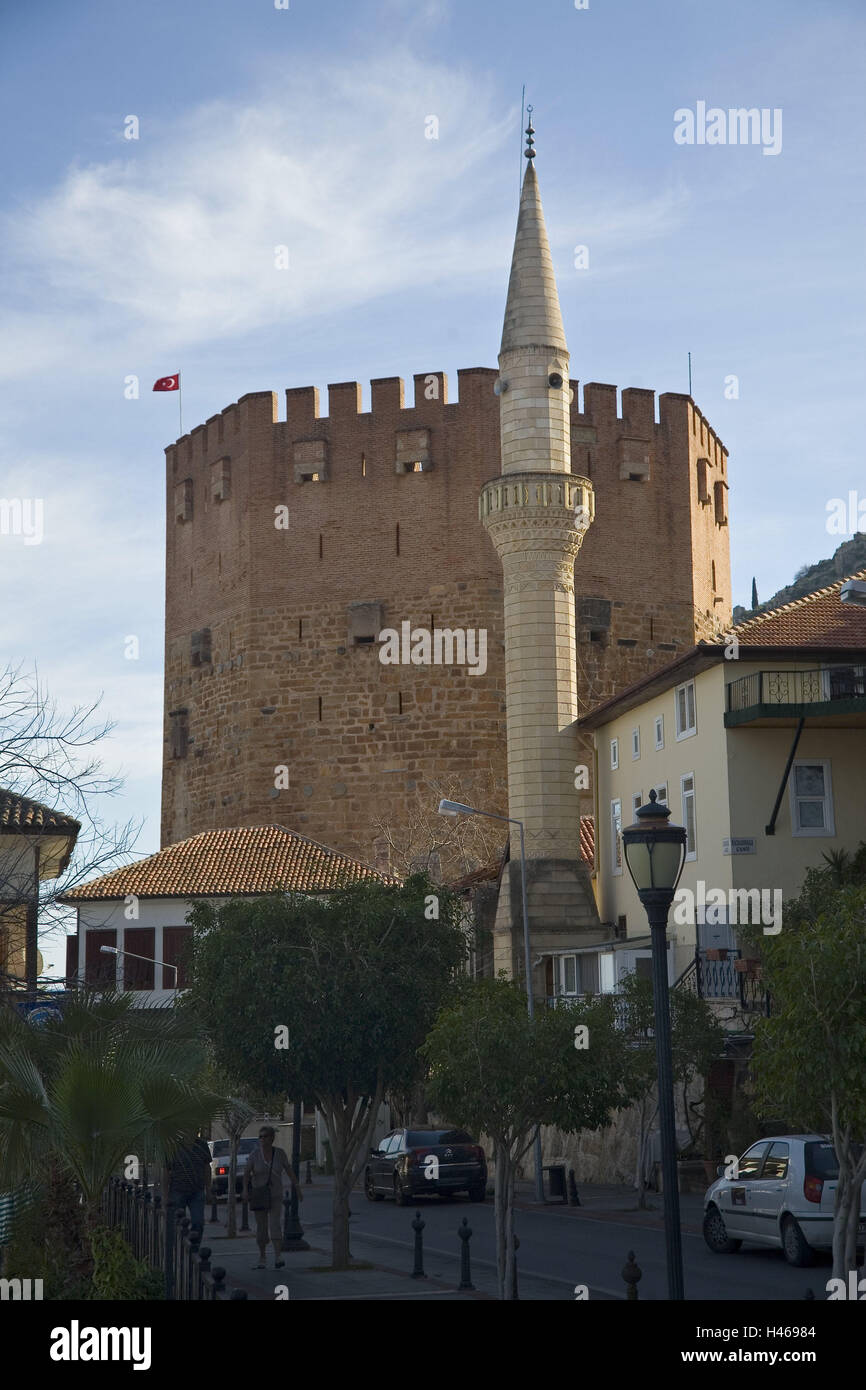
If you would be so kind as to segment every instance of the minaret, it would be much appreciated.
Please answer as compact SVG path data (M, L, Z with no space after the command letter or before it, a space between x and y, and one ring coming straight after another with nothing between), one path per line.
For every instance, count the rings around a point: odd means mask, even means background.
M578 715L574 580L574 563L594 511L594 493L590 480L571 473L569 358L534 163L533 129L530 116L526 157L496 385L500 399L501 476L483 486L479 513L503 565L509 816L525 822L529 916L533 954L600 940L599 923L586 867L579 850L580 798L575 782L577 739L572 726ZM516 832L512 839L510 874L501 891L495 929L494 968L514 974L522 957L519 843Z

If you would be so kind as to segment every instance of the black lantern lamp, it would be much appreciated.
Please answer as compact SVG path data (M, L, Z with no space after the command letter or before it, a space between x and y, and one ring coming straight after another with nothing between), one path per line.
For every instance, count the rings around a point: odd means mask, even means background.
M637 809L635 823L622 831L623 851L628 870L646 912L651 930L654 1021L658 1079L659 1124L661 1140L668 1297L679 1302L684 1298L678 1179L666 930L669 911L685 860L687 833L683 826L669 825L670 809L659 802L653 789L649 803Z

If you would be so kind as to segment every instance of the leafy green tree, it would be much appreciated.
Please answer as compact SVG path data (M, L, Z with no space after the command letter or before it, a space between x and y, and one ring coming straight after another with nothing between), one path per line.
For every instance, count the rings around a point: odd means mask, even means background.
M771 1013L756 1022L752 1072L757 1103L766 1113L784 1113L792 1125L832 1136L839 1164L833 1236L833 1277L842 1277L855 1268L861 1185L866 1178L866 865L866 846L861 845L855 855L808 871L799 897L785 905L782 930L777 936L764 936L759 929L739 929L760 951L763 981L771 999Z
M75 1181L89 1224L97 1223L101 1198L111 1176L123 1171L130 1157L141 1166L147 1158L164 1161L189 1133L208 1122L221 1100L201 1087L204 1051L188 1021L173 1009L136 1009L129 995L79 995L65 1004L62 1017L35 1028L10 1007L0 1008L0 1191L36 1183L51 1164Z
M500 978L462 981L456 995L440 1011L422 1052L430 1067L430 1094L433 1105L451 1123L492 1138L495 1152L495 1210L499 1290L501 1299L513 1298L514 1246L513 1207L516 1167L533 1143L540 1125L554 1125L565 1132L608 1125L613 1111L629 1103L629 1043L616 1024L614 1003L610 996L553 1009L542 1009L530 1022L524 993L512 982Z
M193 980L184 1004L207 1033L217 1063L236 1079L239 1091L267 1091L312 1100L324 1116L334 1164L332 1258L335 1269L349 1264L348 1200L367 1160L379 1108L388 1090L410 1091L421 1067L418 1050L466 953L458 899L419 874L398 887L375 882L350 885L321 896L277 894L249 901L234 900L220 908L198 903L189 918L193 925Z

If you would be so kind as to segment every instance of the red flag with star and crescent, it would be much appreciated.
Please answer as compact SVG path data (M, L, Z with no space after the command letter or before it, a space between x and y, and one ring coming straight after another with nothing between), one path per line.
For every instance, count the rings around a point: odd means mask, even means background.
M179 374L174 375L161 378L157 380L152 388L154 392L167 392L179 390Z

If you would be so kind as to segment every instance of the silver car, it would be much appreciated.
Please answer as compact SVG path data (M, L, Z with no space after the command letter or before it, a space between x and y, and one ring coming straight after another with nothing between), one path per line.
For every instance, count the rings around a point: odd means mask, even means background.
M229 1158L230 1144L228 1139L208 1141L212 1159L211 1166L212 1189L217 1199L227 1196L229 1180ZM258 1146L258 1139L254 1137L240 1139L238 1146L236 1182L236 1193L241 1194L245 1168L250 1154Z
M720 1176L705 1193L703 1232L706 1243L715 1253L733 1253L744 1241L782 1249L789 1264L800 1266L810 1264L814 1251L832 1248L834 1210L839 1168L833 1144L826 1136L814 1134L769 1136L752 1145L737 1162L729 1165L730 1176L723 1176L725 1165L719 1167ZM866 1238L866 1182L861 1189L859 1235Z

